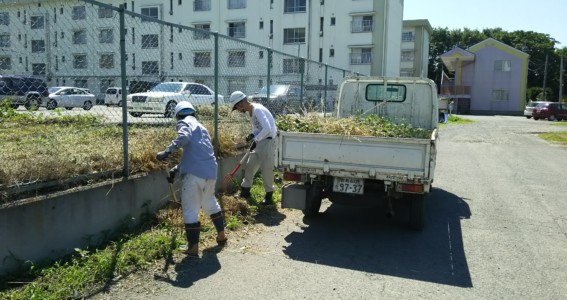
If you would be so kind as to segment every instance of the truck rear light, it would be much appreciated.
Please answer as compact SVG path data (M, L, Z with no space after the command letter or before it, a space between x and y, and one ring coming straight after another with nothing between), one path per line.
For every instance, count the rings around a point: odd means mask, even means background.
M419 184L400 184L399 187L402 192L418 193L422 193L424 192L424 188L423 185Z
M286 172L284 172L284 180L289 181L294 181L299 182L303 181L302 178L302 174Z

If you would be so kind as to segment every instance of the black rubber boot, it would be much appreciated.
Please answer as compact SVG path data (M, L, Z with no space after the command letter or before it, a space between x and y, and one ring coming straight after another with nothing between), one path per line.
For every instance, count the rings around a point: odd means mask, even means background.
M241 187L241 189L240 193L236 196L240 198L244 198L246 199L251 197L251 196L250 192L251 188Z
M265 198L264 199L261 204L264 205L273 205L274 203L272 198L273 194L273 192L266 192Z
M216 240L218 245L220 246L224 246L227 242L227 238L225 233L224 222L224 215L221 213L223 212L220 212L210 215L212 222L216 228L217 234Z
M200 226L200 222L195 222L197 223L193 223L185 224L186 238L187 236L188 245L187 249L183 252L188 255L194 257L198 257L199 246Z

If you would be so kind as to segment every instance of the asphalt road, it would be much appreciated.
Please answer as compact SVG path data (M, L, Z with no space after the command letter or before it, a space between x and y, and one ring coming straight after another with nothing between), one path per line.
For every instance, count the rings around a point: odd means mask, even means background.
M221 252L206 248L200 261L182 260L169 267L168 272L152 272L132 276L113 285L109 291L95 295L93 299L567 299L567 147L550 144L535 136L538 132L567 131L567 127L554 126L555 122L528 120L522 117L500 116L466 116L478 122L472 124L447 126L441 129L433 191L427 203L427 222L424 231L414 232L401 225L401 219L386 219L384 212L325 204L322 215L311 221L303 220L301 213L281 209L265 222L259 231L229 235L230 245Z

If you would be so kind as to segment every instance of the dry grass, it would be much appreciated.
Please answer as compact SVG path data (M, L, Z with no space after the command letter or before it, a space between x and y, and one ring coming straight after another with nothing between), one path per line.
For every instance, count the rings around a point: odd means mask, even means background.
M114 170L121 170L123 166L123 147L122 126L107 123L99 117L89 115L69 116L61 116L48 118L15 112L5 107L0 107L0 160L2 164L0 171L0 188L28 183L59 180L81 175L97 173ZM155 159L156 153L164 149L176 136L175 126L172 120L163 119L165 123L157 126L141 125L129 125L128 133L129 172L134 174L163 168L163 164ZM239 151L236 146L244 143L243 138L250 130L249 120L242 114L235 113L229 114L228 108L223 108L218 128L219 151L217 155L221 157L233 156ZM207 128L214 139L214 120L206 109L197 117ZM170 162L179 160L181 150L173 155Z
M372 115L361 117L353 117L337 119L335 118L324 118L317 116L307 116L303 117L288 115L277 120L277 127L281 131L315 133L334 134L356 136L375 136L386 137L409 138L430 138L432 131L419 128L413 128L410 124L402 122L398 124L376 115Z

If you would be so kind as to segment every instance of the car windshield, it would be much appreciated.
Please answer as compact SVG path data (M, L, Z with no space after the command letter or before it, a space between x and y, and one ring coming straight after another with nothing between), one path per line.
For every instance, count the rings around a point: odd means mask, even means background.
M150 90L152 92L172 92L177 93L181 92L184 86L184 84L180 83L160 83Z
M536 103L535 107L546 107L550 104L549 103L543 102L541 103Z
M270 85L270 95L276 95L285 94L286 88L288 86L282 85ZM267 94L267 87L262 87L258 93L259 94Z
M50 87L49 89L48 87L48 92L50 93L54 93L61 89L61 87Z

